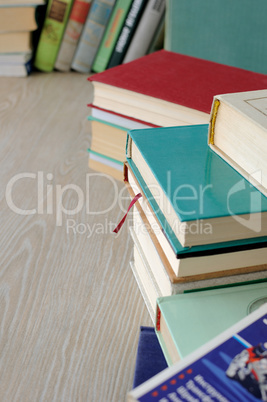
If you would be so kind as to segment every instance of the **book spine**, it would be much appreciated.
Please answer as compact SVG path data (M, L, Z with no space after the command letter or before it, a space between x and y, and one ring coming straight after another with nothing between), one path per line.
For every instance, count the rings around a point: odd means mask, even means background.
M112 54L107 68L110 68L119 65L122 61L124 57L132 39L146 5L147 5L147 0L134 0L130 9L127 16L120 34L117 41L116 45Z
M147 53L152 40L164 14L165 10L165 0L150 0L142 16L132 40L126 53L124 59L123 57L122 63L126 63L135 59L143 56Z
M43 27L41 33L37 48L35 57L34 66L38 69L45 72L49 72L53 70L64 32L68 19L73 0L49 0L47 11Z
M107 67L113 50L116 44L117 39L119 35L128 12L130 7L133 0L117 0L107 27L93 63L92 68L93 72L100 72L104 71Z
M212 109L210 119L209 129L208 136L208 144L213 145L214 145L215 128L215 124L219 107L220 105L220 100L215 97L213 101Z
M71 67L71 63L85 22L90 9L91 4L92 0L75 0L72 8L68 22L66 28L59 51L55 65L55 68L61 71L69 71Z
M94 0L89 13L86 21L76 50L70 67L74 70L85 73L89 73L94 59L100 43L107 25L114 6L115 0Z

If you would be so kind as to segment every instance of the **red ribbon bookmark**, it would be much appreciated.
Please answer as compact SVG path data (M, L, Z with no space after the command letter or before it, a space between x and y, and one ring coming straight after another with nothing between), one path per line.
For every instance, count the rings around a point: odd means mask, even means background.
M113 231L114 233L118 233L122 226L130 210L137 200L142 197L142 194L140 193L138 193L132 200L130 204L126 213L117 226Z

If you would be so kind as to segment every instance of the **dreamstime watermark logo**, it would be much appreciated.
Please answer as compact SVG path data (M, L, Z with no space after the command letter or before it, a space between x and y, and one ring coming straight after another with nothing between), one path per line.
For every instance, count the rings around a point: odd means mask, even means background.
M99 173L88 173L85 177L85 184L82 188L76 184L68 184L64 185L52 183L54 176L50 173L39 172L35 173L20 173L12 177L6 185L5 197L8 207L18 215L55 215L55 226L62 226L64 217L68 218L66 224L67 233L85 235L89 238L94 233L112 233L115 228L116 224L107 220L96 223L77 222L74 218L83 210L89 215L99 216L107 214L115 208L119 207L122 214L126 214L130 199L126 187L121 187L112 177ZM205 186L199 185L197 189L191 185L183 184L174 189L170 188L170 175L168 171L167 182L167 196L166 198L158 186L153 186L152 190L156 203L167 216L171 211L170 205L173 204L178 212L187 217L189 222L195 214L199 217L190 227L191 234L212 234L212 226L206 222L204 216L208 210L207 200L214 191L213 185L209 183ZM250 185L250 191L244 191L248 185L246 179L242 179L226 191L224 204L228 214L242 226L256 233L260 232L262 228L262 218L261 214L262 196L260 192ZM100 176L110 181L112 195L105 208L101 207L93 209L90 200L90 193L94 187L90 180L96 180ZM19 184L28 184L34 193L33 198L37 204L32 208L26 208L19 205L14 196L14 188ZM238 212L235 201L236 197L240 200L244 199L248 211L243 215ZM178 220L174 220L172 229L177 232L187 230ZM71 193L75 197L74 207L66 207L65 198ZM150 201L143 198L139 201L144 205ZM153 214L150 208L145 208L146 213ZM259 171L255 175L259 182ZM165 202L169 197L171 203ZM219 192L223 194L223 189Z

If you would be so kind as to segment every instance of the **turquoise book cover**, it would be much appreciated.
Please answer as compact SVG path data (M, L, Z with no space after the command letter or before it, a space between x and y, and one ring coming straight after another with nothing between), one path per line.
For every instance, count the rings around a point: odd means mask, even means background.
M167 0L165 24L165 41L164 45L165 49L179 53L204 59L264 74L267 74L267 31L266 26L267 4L266 0L259 0L256 2L253 0L227 0L221 1L215 0L207 0L203 1L195 0Z
M138 175L142 177L145 184L153 196L155 212L162 211L166 216L166 220L172 214L170 219L174 220L173 210L181 223L199 224L198 231L203 230L203 236L211 224L211 232L220 234L222 230L226 231L225 222L235 225L235 230L239 231L240 237L231 238L232 233L223 233L226 237L225 241L267 236L267 198L214 152L210 148L207 141L208 125L195 125L193 126L163 127L141 130L132 130L128 131L126 150L128 161ZM140 158L136 161L133 149L136 155L140 153L144 162L140 162ZM168 210L170 204L172 211ZM175 231L172 227L175 234L180 228ZM242 236L243 231L246 237Z
M162 297L157 300L158 307L168 327L169 332L180 357L183 358L246 316L252 312L262 304L267 302L267 282L259 283L212 290L208 290ZM171 360L167 350L159 328L156 332L166 357L169 365Z

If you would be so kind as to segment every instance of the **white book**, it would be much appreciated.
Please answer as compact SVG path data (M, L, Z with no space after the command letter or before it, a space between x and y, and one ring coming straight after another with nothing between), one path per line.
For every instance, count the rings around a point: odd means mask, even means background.
M209 131L209 146L216 152L265 195L267 196L267 90L253 91L220 95L215 96L213 102L210 120Z
M139 23L133 38L131 42L122 63L125 63L131 61L143 56L147 53L152 40L161 21L161 19L165 11L165 0L150 0L148 3Z

